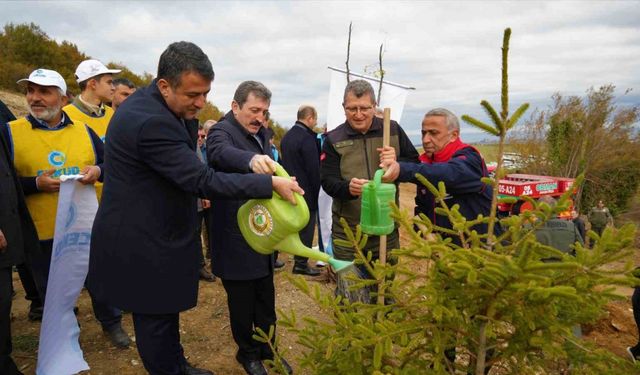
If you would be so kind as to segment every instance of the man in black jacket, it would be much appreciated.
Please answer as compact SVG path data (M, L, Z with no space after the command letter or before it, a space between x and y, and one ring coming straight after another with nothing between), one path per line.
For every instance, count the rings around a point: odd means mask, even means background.
M38 251L38 237L24 200L23 193L9 153L9 149L5 137L0 134L0 374L13 375L23 374L18 370L10 355L12 350L10 323L10 315L12 299L12 266L23 263L26 258Z
M111 121L105 152L106 175L102 201L97 213L92 230L89 283L97 295L116 306L132 312L137 348L146 370L153 375L205 375L213 372L189 366L180 343L179 313L195 306L197 302L199 270L196 198L271 198L273 189L287 199L294 202L293 191L302 192L296 183L283 178L255 174L244 176L216 172L199 161L195 152L197 129L186 125L185 120L193 119L205 104L215 74L207 56L195 43L177 42L170 45L160 57L157 78L148 87L138 90L120 106Z
M310 248L313 240L318 208L318 197L320 186L320 161L317 134L312 130L317 124L317 113L314 107L303 104L297 112L297 120L293 127L286 133L280 144L283 156L283 166L291 176L295 176L299 184L305 191L304 197L310 212L310 218L308 224L300 233L301 243ZM308 258L300 256L294 256L295 263L293 269L293 273L314 276L320 275L320 271L314 268L310 268L308 264Z
M249 375L267 375L261 360L274 358L268 344L253 340L254 327L269 333L270 326L276 325L275 294L273 279L273 255L265 255L255 252L242 236L236 219L239 207L246 202L245 197L236 197L239 199L223 201L213 200L211 210L210 242L212 249L213 273L220 278L227 293L232 334L239 348L235 357ZM210 130L207 139L207 154L209 165L219 171L245 173L250 176L260 174L270 174L274 172L274 164L268 139L263 125L270 105L271 93L263 84L253 81L247 81L240 84L236 90L232 104L232 110Z
M16 265L25 293L25 297L30 303L30 307L28 317L30 321L38 321L42 319L43 309L43 304L34 281L33 272L30 265L24 262ZM16 118L9 108L0 99L0 127L12 121L16 120Z

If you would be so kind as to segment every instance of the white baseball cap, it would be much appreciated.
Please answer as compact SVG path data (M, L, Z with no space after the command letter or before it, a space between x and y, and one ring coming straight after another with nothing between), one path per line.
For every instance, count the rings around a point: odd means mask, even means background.
M27 82L31 82L43 86L54 86L60 88L66 95L67 87L66 82L62 76L57 72L52 70L44 69L35 69L27 78L22 79L16 82L18 83Z
M82 82L87 80L93 77L103 74L116 74L122 71L118 69L111 69L107 68L104 64L97 60L89 59L91 60L86 60L80 63L75 71L75 75L77 79L77 82Z

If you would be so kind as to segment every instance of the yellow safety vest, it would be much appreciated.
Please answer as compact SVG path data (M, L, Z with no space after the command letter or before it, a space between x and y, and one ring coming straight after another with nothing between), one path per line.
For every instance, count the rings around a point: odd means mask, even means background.
M104 105L105 110L103 115L99 117L95 117L87 114L73 104L69 104L62 109L71 119L84 123L90 127L98 136L104 144L108 125L115 111L111 107ZM95 185L96 192L99 202L101 198L103 187L103 183L97 181Z
M33 127L25 117L8 123L12 143L14 164L18 175L22 177L29 177L38 176L50 169L56 169L53 178L65 174L78 174L86 166L96 164L96 156L91 138L85 125L76 121L62 128L49 130ZM53 239L58 199L59 193L43 192L26 195L26 203L35 225L40 240Z

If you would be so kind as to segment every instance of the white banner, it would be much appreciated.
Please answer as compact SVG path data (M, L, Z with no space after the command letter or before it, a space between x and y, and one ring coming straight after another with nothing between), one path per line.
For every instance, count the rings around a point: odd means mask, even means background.
M327 108L327 130L331 130L345 122L344 110L342 106L344 91L347 83L346 76L346 71L340 69L329 67L331 71L331 80L328 107ZM381 102L379 108L390 108L392 119L402 124L401 119L405 103L409 90L413 90L414 88L385 81L383 81L381 93ZM377 97L378 94L379 79L374 77L349 72L351 80L360 79L366 79L373 87Z
M80 329L73 310L84 284L88 270L91 230L98 206L94 185L84 185L75 180L81 176L61 176L61 180L56 220L56 224L43 319L41 327L36 375L64 375L73 374L89 369L79 344Z
M319 217L318 222L318 226L320 231L322 243L324 247L324 252L332 256L333 254L331 237L332 217L332 199L321 187L319 192L318 201L318 213Z

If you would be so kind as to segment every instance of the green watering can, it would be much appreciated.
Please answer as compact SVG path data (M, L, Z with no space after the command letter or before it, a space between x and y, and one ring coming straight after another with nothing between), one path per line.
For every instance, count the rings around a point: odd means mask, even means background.
M390 203L395 201L396 192L396 188L395 184L387 183L382 183L381 180L384 171L380 169L375 172L373 181L367 182L363 187L361 203L361 210L360 223L362 232L373 235L386 235L391 233L394 229L394 223L390 215L391 211Z
M333 258L327 254L314 250L303 245L299 237L299 233L307 224L309 220L309 212L308 207L302 195L294 193L297 205L293 205L274 192L273 199L252 199L241 206L238 211L237 218L239 227L244 238L254 251L267 255L277 250L290 254L301 256L328 263L338 272L348 269L352 264L352 262L341 261ZM276 176L285 177L290 177L282 166L276 162Z

